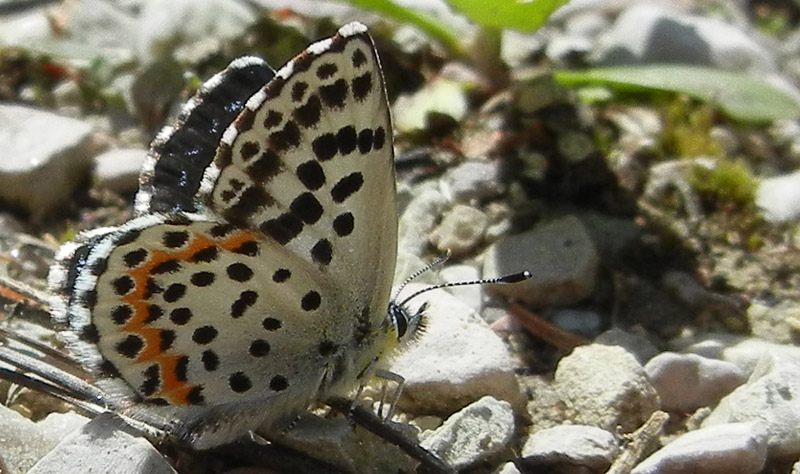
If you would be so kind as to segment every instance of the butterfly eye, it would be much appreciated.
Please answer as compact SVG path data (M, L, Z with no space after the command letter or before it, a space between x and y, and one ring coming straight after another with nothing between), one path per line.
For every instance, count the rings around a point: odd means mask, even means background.
M401 310L395 313L394 317L394 321L395 327L397 332L398 340L402 339L406 333L408 329L408 321L405 313Z

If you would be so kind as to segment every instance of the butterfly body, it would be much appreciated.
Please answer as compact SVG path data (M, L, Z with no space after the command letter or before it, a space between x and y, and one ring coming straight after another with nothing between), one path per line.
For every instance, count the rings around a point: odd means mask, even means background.
M228 442L260 427L275 427L315 401L342 394L365 382L375 364L394 349L406 331L405 314L388 311L396 255L397 223L391 127L382 75L375 50L363 24L352 23L341 28L336 36L313 44L274 74L261 60L243 57L206 83L186 106L175 127L167 127L156 140L141 175L135 218L121 226L87 232L61 247L49 278L55 320L69 328L63 333L69 347L97 377L97 382L109 395L108 404L135 419L154 425L201 449Z

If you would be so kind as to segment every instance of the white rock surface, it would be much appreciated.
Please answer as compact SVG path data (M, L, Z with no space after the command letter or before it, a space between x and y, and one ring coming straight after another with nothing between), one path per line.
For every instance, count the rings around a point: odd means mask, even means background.
M488 288L493 292L524 301L533 306L565 305L579 301L592 293L594 287L597 267L599 259L595 246L580 220L573 216L567 216L539 226L530 231L503 239L497 242L487 250L484 261L483 274L484 278L490 278L511 273L527 270L531 272L532 278L514 285L493 285Z
M513 409L509 403L488 396L482 398L449 417L439 428L421 442L422 446L438 456L455 469L463 469L481 460L488 459L505 449L515 433L515 423Z
M707 427L728 423L758 421L762 423L767 433L770 455L785 456L796 456L800 455L800 391L800 367L788 364L778 367L772 367L768 373L758 377L758 370L746 385L741 386L724 398L705 420L702 426Z
M632 474L716 474L720 473L733 474L754 474L760 472L766 462L767 448L767 435L758 423L733 423L704 428L684 434L653 454L633 469Z
M52 413L36 424L15 411L0 404L0 464L9 470L9 474L22 474L28 472L34 464L51 450L67 435L88 422L88 418L72 413Z
M613 434L605 430L593 426L579 425L561 425L538 431L530 435L522 449L522 456L525 460L525 464L539 467L544 470L545 466L564 464L575 466L583 466L592 471L603 471L608 468L619 453L619 447Z
M92 147L92 128L88 123L32 108L14 105L0 104L0 200L13 203L35 214L45 214L64 204L79 184L84 183L89 170Z
M741 369L733 363L702 357L695 354L680 354L672 352L665 352L654 357L645 365L644 369L661 400L661 409L689 413L701 407L714 405L723 397L745 382L745 375Z
M719 359L731 362L741 368L746 377L752 377L758 368L759 375L765 373L773 368L787 365L800 366L800 347L769 342L750 337L739 336L727 334L709 334L699 338L695 338L675 343L675 347L687 352L695 353L706 357Z
M175 474L176 472L156 449L147 441L132 430L114 415L107 413L96 417L91 421L65 438L30 470L28 474L98 473L115 474Z
M588 346L577 347L571 354L561 359L556 369L554 386L571 417L573 423L590 425L616 432L617 426L621 426L622 432L632 432L642 424L660 405L658 396L648 380L642 367L630 353L620 347L593 344Z
M449 414L486 395L510 402L516 406L525 406L513 370L514 365L510 353L503 342L476 313L444 290L434 290L421 297L428 301L426 330L410 348L399 355L392 365L391 370L406 378L399 407L403 410L415 413L426 413ZM409 294L422 286L410 285L403 294ZM415 305L422 302L414 300Z
M112 190L120 194L135 192L138 188L138 179L141 168L147 154L147 150L143 149L129 148L131 149L112 149L94 158L94 174L95 180L98 185Z

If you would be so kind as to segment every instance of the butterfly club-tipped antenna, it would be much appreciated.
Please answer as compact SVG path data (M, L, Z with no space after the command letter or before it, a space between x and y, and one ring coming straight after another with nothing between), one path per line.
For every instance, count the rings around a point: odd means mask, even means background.
M531 278L532 274L527 270L508 274L493 278L451 282L434 285L416 291L398 303L396 301L401 291L412 281L425 272L447 261L451 255L449 249L433 261L407 278L400 286L391 301L389 311L397 330L398 337L401 341L406 333L414 333L414 331L408 331L408 327L423 328L423 314L427 307L427 303L423 303L417 311L412 314L406 309L406 305L415 298L429 291L453 287L473 285L517 283Z

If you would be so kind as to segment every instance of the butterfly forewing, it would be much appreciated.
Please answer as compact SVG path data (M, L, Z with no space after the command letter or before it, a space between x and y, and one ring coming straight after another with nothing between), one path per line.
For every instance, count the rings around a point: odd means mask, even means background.
M286 251L317 266L322 274L339 283L341 289L370 298L353 305L355 311L379 301L387 302L396 254L397 226L391 126L382 75L372 42L365 29L350 26L332 38L315 44L278 71L275 79L248 101L246 108L225 135L212 168L207 173L206 198L210 209L237 225L256 230L285 247Z

